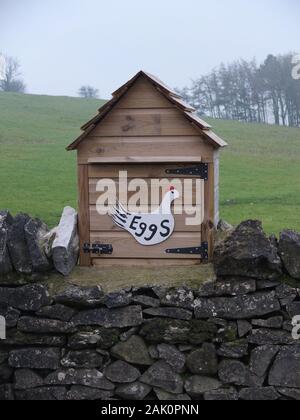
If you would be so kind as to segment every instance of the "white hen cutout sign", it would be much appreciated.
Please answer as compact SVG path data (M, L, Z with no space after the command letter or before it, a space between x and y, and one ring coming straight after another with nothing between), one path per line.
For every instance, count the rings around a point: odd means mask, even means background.
M178 191L173 187L171 187L169 192L166 193L159 208L155 211L151 213L140 214L130 213L119 203L114 209L112 216L114 223L121 228L128 231L136 240L139 244L146 246L151 246L159 244L167 240L173 234L175 227L175 220L171 210L171 205L173 201L180 197Z

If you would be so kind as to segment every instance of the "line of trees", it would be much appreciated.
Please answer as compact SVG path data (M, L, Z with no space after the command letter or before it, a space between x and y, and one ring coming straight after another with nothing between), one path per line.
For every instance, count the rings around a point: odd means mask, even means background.
M230 119L248 122L267 123L295 127L300 127L300 81L295 76L295 62L293 53L279 56L269 55L262 65L258 65L255 59L249 62L242 60L234 62L228 65L223 64L209 74L193 81L191 86L178 91L186 100L194 106L200 115L206 115L215 118Z

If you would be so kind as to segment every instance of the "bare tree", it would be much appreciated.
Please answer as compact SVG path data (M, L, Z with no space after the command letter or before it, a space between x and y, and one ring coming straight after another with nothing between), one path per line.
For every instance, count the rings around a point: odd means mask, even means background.
M87 85L88 86L82 86L79 90L79 96L83 98L98 98L99 93L98 89L96 89L92 87Z
M21 74L20 70L20 66L19 62L15 58L6 56L0 54L1 58L0 84L0 90L5 92L9 92L24 93L26 88L26 87L22 79L20 79Z

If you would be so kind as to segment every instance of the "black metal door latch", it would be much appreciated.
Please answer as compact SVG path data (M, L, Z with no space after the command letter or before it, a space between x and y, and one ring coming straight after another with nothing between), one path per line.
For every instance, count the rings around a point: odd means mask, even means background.
M111 255L113 252L113 246L110 244L100 244L98 243L92 244L92 248L90 244L91 243L85 243L83 247L83 250L85 254L91 253L94 254L99 255L104 254Z

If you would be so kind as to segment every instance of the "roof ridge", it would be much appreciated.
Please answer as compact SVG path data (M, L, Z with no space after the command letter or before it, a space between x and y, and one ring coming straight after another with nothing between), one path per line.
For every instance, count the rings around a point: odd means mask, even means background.
M112 99L107 102L97 111L99 113L81 127L84 132L71 144L67 148L67 150L74 150L81 143L97 124L101 122L103 119L128 91L140 77L144 77L152 83L160 93L176 107L194 126L212 142L215 147L223 147L228 144L211 131L212 127L199 117L194 107L192 107L184 101L182 97L158 78L144 71L139 71L136 75L118 89L112 94Z

